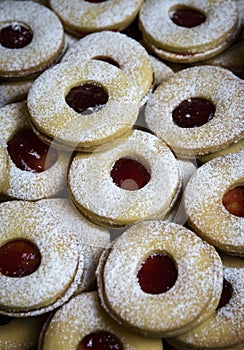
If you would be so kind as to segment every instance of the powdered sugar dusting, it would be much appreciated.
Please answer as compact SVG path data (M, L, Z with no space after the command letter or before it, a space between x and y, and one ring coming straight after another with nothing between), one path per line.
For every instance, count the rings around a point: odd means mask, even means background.
M48 66L59 56L63 49L64 45L64 31L61 23L56 15L46 7L31 1L12 2L14 1L5 1L0 3L0 27L4 26L8 23L22 23L30 27L33 33L33 38L30 44L20 49L10 49L0 45L0 55L2 59L0 65L0 75L7 77L24 76L40 71Z
M216 158L208 162L198 169L187 184L185 191L185 205L186 213L189 218L190 224L195 228L197 233L224 251L243 255L244 251L244 219L240 217L230 214L225 208L222 203L222 199L224 195L228 190L244 183L244 151Z
M161 138L177 153L184 156L207 154L226 147L232 143L241 139L244 135L243 107L242 98L244 90L244 85L243 81L235 76L229 71L220 67L206 66L185 69L178 72L157 88L148 101L145 112L145 119L148 126L157 136ZM172 113L174 109L183 101L193 97L199 97L207 100L214 104L216 110L213 118L208 122L200 127L190 128L182 128L178 126L173 122ZM221 85L218 84L221 80Z
M170 149L160 140L156 137L148 133L138 130L134 130L131 136L116 143L108 150L87 155L77 154L73 160L70 168L68 182L73 199L79 209L87 215L106 225L124 226L138 221L156 217L163 212L169 210L170 204L176 194L181 183L180 169L178 163ZM131 157L142 163L149 171L151 175L149 183L141 189L134 191L127 191L116 186L110 174L113 165L120 157ZM89 178L87 174L93 174Z
M9 103L16 102L14 101L19 101L27 96L27 94L33 82L32 80L27 80L29 81L17 82L5 82L0 84L0 107L2 107Z

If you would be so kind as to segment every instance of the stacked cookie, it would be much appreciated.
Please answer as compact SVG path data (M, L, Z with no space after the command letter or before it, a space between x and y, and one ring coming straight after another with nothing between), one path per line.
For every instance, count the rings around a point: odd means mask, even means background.
M16 1L0 1L0 199L0 350L20 349L24 350L75 349L161 350L165 349L226 350L243 348L243 266L244 243L243 200L244 196L243 109L243 69L225 59L239 54L235 47L242 41L240 6L233 1L187 1L135 0L129 4L125 0L99 1Z

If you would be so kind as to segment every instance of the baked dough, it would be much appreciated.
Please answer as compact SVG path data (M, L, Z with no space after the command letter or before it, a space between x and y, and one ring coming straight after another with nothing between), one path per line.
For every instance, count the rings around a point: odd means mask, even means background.
M132 226L121 236L117 238L111 248L104 251L100 259L97 271L98 290L102 305L108 313L122 325L136 332L145 336L162 338L181 334L203 322L212 314L219 302L222 289L223 276L221 260L213 247L204 242L192 232L180 225L158 221L147 221ZM147 257L159 254L166 254L174 263L178 272L175 283L165 292L153 294L143 291L138 281L138 271Z
M232 287L232 294L227 304L222 307L217 309L204 323L190 332L176 338L168 339L168 341L178 349L181 350L192 348L199 350L205 349L214 350L226 349L227 350L239 350L243 349L244 341L244 316L243 312L244 304L244 261L238 258L225 255L221 255L224 271L224 278Z
M79 242L73 232L66 230L65 236L62 225L50 224L46 218L49 214L45 207L41 212L40 207L36 210L35 203L24 201L9 201L0 204L0 252L6 243L23 240L35 245L39 251L40 257L40 263L33 272L22 277L18 275L13 276L7 276L1 264L0 282L1 286L0 295L0 313L7 316L20 317L36 316L50 311L61 305L71 297L76 291L80 283L84 269L84 259L79 249Z
M138 130L134 130L132 134L128 138L115 141L107 151L90 154L77 153L73 159L70 168L68 176L68 184L72 200L77 207L86 217L100 225L111 227L127 226L136 222L159 216L167 213L174 202L179 192L181 185L181 173L178 163L170 149L160 140L156 137L148 133ZM126 158L133 159L145 167L150 174L150 180L145 186L136 190L126 190L116 185L111 175L111 171L115 163L121 158Z
M2 185L2 193L8 197L26 200L37 200L43 198L51 197L60 193L66 186L66 176L69 164L70 154L63 152L50 149L48 152L54 152L54 154L57 158L54 164L43 172L35 172L23 170L18 167L12 159L7 149L9 140L20 131L25 130L31 130L29 122L29 115L26 103L24 102L20 102L7 105L0 109L0 137L6 150L8 162L8 165L5 179Z
M144 47L140 43L124 34L118 32L102 31L103 32L93 33L79 40L78 43L68 50L62 60L62 61L71 60L77 60L77 57L82 57L82 59L99 59L107 61L113 61L127 74L131 76L139 91L139 94L142 100L151 88L153 77L153 72L150 59L148 54Z
M50 0L50 5L53 10L60 18L66 30L78 36L82 36L89 33L105 30L120 31L126 28L134 19L138 13L143 1L144 0L130 0L130 2L123 0L119 0L103 1L99 3L90 3L94 1L76 0L70 0L68 5L65 0Z
M174 151L180 157L196 157L212 153L226 148L232 144L241 140L244 135L244 129L242 105L242 98L244 90L244 82L228 70L220 67L210 66L198 66L185 69L177 72L155 90L148 102L145 111L145 120L148 128L165 141ZM213 105L215 111L212 118L200 126L188 127L182 127L176 124L173 119L173 111L182 103L186 101L189 102L195 98L200 98Z
M220 0L212 2L207 0L198 1L194 0L189 1L185 0L179 2L175 0L154 0L145 2L140 9L139 22L142 33L144 39L155 54L164 59L175 62L192 62L206 59L217 54L227 48L236 38L240 30L240 21L237 6L234 1L224 0ZM179 23L175 22L174 15L176 11L194 11L198 16L200 21L196 23L192 23L192 14L191 17L191 23L185 25L185 21Z
M223 205L223 196L230 190L239 186L243 186L244 182L244 151L216 158L199 167L187 184L184 195L184 203L189 225L194 229L194 231L204 239L226 253L243 256L244 254L244 218L230 213Z
M40 342L40 350L50 350L56 347L60 350L75 350L80 342L87 336L101 332L107 332L111 335L116 337L121 347L115 349L132 350L141 350L142 348L145 350L163 350L162 340L160 340L141 337L125 329L117 324L103 309L100 304L97 292L91 292L89 293L83 293L73 298L54 314L46 328L43 339Z
M10 81L1 82L0 85L0 108L6 105L7 104L16 102L21 101L27 97L27 94L33 82L33 80L25 80L27 81L8 82Z
M23 26L29 30L33 35L32 39L28 45L17 49L12 49L1 44L0 45L0 77L7 79L15 79L30 77L39 73L57 61L63 53L64 47L64 32L63 27L58 17L46 7L32 1L4 1L0 3L0 32L8 26L14 27L19 26Z
M84 150L88 147L97 146L118 137L131 129L137 117L139 110L140 98L136 88L130 78L120 69L106 62L95 60L80 60L71 64L68 62L63 62L44 72L36 79L31 88L28 95L27 102L31 118L31 122L40 134L44 134L52 141L53 139L70 149ZM102 107L97 110L93 109L91 114L82 115L73 109L66 101L66 97L72 89L87 84L99 87L107 93L108 97L108 101Z

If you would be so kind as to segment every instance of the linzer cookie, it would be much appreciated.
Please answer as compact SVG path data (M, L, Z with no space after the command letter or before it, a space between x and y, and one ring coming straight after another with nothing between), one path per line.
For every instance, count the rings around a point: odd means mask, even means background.
M8 165L5 178L2 185L2 193L11 198L27 200L36 200L53 196L62 192L66 187L66 176L69 163L70 155L67 153L59 151L48 146L38 139L30 127L28 110L25 102L20 102L7 105L0 109L0 136L6 150L8 161Z
M198 327L194 328L191 332L187 333L176 338L168 338L168 342L175 346L178 350L187 349L192 349L201 350L205 349L214 350L227 349L225 350L243 349L244 343L244 316L243 312L244 306L244 261L238 258L225 255L221 255L223 265L224 273L223 288L221 298L218 306L213 314L202 324Z
M204 239L226 253L243 256L244 252L244 208L243 204L244 196L244 151L216 158L199 167L188 183L185 190L185 208L189 224L194 230L199 235Z
M0 282L1 286L0 293L0 313L7 316L20 317L36 316L50 311L61 305L66 301L76 292L79 285L84 271L84 259L79 248L79 242L74 233L66 230L65 235L62 225L52 225L45 219L49 214L45 208L37 210L35 203L23 201L8 201L0 204Z
M105 30L120 31L124 29L131 24L138 13L143 1L144 0L130 0L129 2L125 0L113 0L108 2L104 0L73 0L69 1L69 7L65 0L50 0L50 5L54 12L58 15L62 22L66 31L70 32L78 36L82 36L89 33Z
M180 157L197 157L213 153L227 148L231 145L241 140L244 135L243 110L243 105L242 98L244 90L244 82L228 70L220 67L210 66L199 66L185 69L176 73L156 89L148 101L145 111L145 120L150 130L165 141L174 151Z
M181 174L179 165L173 154L166 144L156 137L148 133L138 130L134 130L132 134L128 138L115 141L108 150L102 151L87 155L88 154L77 153L73 159L70 168L68 176L68 184L72 200L79 210L83 214L91 220L100 225L116 227L129 225L139 221L150 219L167 213L175 201L179 193L181 186Z
M56 15L46 7L32 1L2 1L0 5L0 77L7 79L14 79L30 77L39 73L60 59L64 49L64 32L62 24Z
M139 23L142 33L144 41L157 56L163 59L175 62L194 62L203 60L212 57L226 49L236 38L239 34L241 21L240 22L238 9L235 1L225 0L212 1L204 0L200 2L194 0L188 1L184 0L180 2L175 0L154 0L144 2L141 8L139 16Z
M69 61L60 63L42 73L34 82L29 92L27 102L34 130L37 129L40 138L42 134L50 143L55 142L62 145L65 148L83 151L90 147L99 146L118 137L131 130L139 112L140 98L136 87L131 79L120 69L106 62L95 60L78 60L70 65Z
M56 346L59 350L96 349L136 350L163 350L163 346L161 340L147 338L139 336L125 329L115 322L103 309L100 304L97 292L82 293L73 298L56 312L44 328L43 335L40 340L39 350L51 350Z
M146 50L140 43L124 34L117 32L117 33L109 31L100 32L91 34L79 40L80 41L71 47L66 53L62 60L77 60L77 57L82 57L82 59L99 59L115 65L120 68L131 77L138 89L141 99L146 95L151 87L153 79L153 72L150 58Z
M0 108L5 106L7 104L21 101L25 99L26 99L29 90L33 82L33 80L24 80L22 81L15 81L17 82L9 81L5 81L0 83Z
M168 224L163 221L148 221L131 226L121 237L117 238L110 248L104 251L100 259L97 271L98 290L102 305L109 314L123 326L145 336L162 338L182 334L192 329L205 320L215 311L220 299L223 280L222 262L214 247L204 242L192 232L180 225L174 224Z

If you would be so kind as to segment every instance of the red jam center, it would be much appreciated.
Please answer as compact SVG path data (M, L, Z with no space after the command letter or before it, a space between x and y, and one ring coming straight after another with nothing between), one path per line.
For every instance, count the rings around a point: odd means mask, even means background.
M18 278L30 275L37 270L41 262L41 255L36 245L30 241L22 239L17 239L8 242L1 247L0 248L0 273L6 276L10 277L14 277Z
M174 261L166 254L152 254L142 263L139 269L137 276L141 288L145 293L152 294L158 294L166 292L175 284L178 274Z
M222 202L225 207L227 211L233 215L244 218L244 186L239 186L227 192L224 196L222 200Z
M17 49L22 48L26 46L32 41L33 35L31 29L27 26L23 24L15 23L8 25L1 28L0 33L0 41L1 45L7 48L13 49Z
M13 318L8 316L2 315L0 315L0 326L6 325L6 324L10 323L13 319Z
M69 92L66 97L66 101L68 105L72 108L78 113L82 113L86 111L91 111L91 113L100 109L107 103L108 99L108 95L104 89L96 84L86 83L86 84L72 88Z
M190 28L198 26L204 22L205 22L206 18L206 16L198 10L190 8L182 8L174 11L171 15L171 20L177 25L183 27Z
M112 58L108 56L97 56L93 57L93 59L98 60L109 63L109 64L113 64L111 65L118 67L116 68L120 68L120 67L117 61L116 61Z
M128 190L132 191L137 190L143 187L148 183L150 179L150 175L147 169L140 163L134 159L128 158L120 158L120 159L116 161L111 171L111 176L115 184L122 189Z
M225 279L224 279L223 283L223 287L221 296L217 309L219 309L225 306L229 301L232 295L233 291L232 285Z
M12 160L19 169L35 173L39 173L44 171L48 169L55 164L58 158L58 152L48 146L38 139L38 138L32 130L26 129L20 131L13 136L9 141L7 146L8 152Z
M77 350L123 350L123 347L119 339L114 335L108 332L104 331L100 331L93 333L89 334L83 338L79 345L78 344Z
M192 98L183 101L173 110L172 114L173 120L175 124L182 128L192 128L201 126L205 124L213 118L215 112L215 108L212 103L204 99L200 98Z

